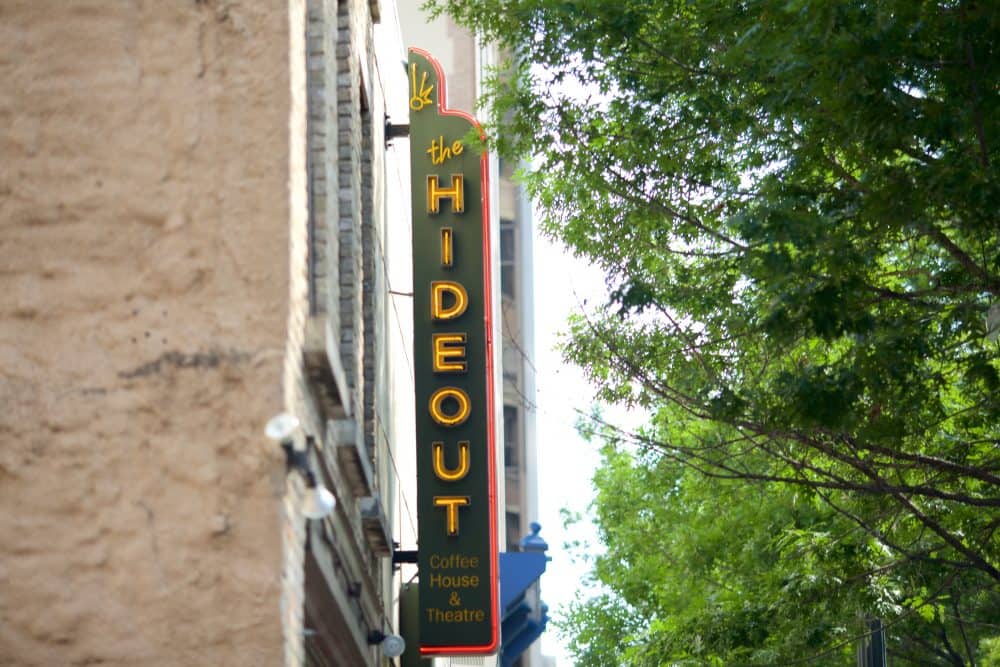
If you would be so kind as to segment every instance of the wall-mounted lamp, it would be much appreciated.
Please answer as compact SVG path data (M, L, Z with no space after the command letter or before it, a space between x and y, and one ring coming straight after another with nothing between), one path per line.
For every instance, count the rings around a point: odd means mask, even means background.
M293 415L286 413L280 413L269 420L265 428L265 433L268 438L278 442L283 446L292 444L294 435L300 426L300 421Z
M309 464L309 448L315 444L311 436L307 436L306 441L307 445L306 449L296 449L294 445L294 436L301 426L299 420L291 414L282 413L268 420L265 430L267 437L280 443L286 454L286 470L297 470L304 478L307 490L302 509L304 516L310 519L320 519L330 514L336 505L336 500L332 493L317 481L316 477Z
M393 634L387 635L378 630L374 630L369 633L367 640L369 645L379 645L383 655L387 658L394 658L400 656L405 650L405 641L402 636Z

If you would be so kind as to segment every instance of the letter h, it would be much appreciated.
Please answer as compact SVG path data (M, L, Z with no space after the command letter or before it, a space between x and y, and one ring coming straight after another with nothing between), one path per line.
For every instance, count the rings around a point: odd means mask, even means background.
M435 214L440 212L440 199L450 198L452 202L452 213L464 213L464 179L462 174L452 174L451 179L451 188L441 188L438 175L427 175L427 205L429 213Z

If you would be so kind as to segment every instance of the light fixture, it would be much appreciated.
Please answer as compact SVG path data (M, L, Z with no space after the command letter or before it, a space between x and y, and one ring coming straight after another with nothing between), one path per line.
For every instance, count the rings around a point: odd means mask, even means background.
M269 420L265 428L265 433L268 438L281 443L283 446L286 442L290 442L294 434L298 429L300 425L299 419L289 413L280 413Z
M369 633L367 640L370 645L379 645L383 655L387 658L394 658L400 656L405 650L405 641L402 636L394 634L387 635L378 630L374 630Z
M307 486L310 490L307 492L302 509L304 516L310 519L322 519L332 512L336 504L336 500L332 493L323 486L315 481L315 477L310 471L306 476ZM310 482L314 485L309 487Z
M332 513L337 501L331 492L319 483L309 464L309 449L314 446L314 439L310 436L306 436L306 449L295 449L293 437L300 427L300 422L296 417L287 413L281 413L271 418L264 429L267 437L280 443L286 454L286 470L297 470L304 480L307 490L302 506L303 515L310 519L321 519Z

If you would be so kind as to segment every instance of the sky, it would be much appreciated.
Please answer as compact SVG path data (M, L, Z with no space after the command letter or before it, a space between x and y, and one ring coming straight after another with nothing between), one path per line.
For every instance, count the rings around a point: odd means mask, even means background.
M581 299L600 300L606 293L602 274L592 266L572 256L562 246L542 238L536 231L533 248L535 273L535 359L537 390L537 432L539 493L541 536L548 542L551 561L541 580L542 599L549 605L549 616L553 617L574 598L587 571L585 564L573 560L563 544L574 539L596 539L596 531L589 522L581 522L567 531L560 515L561 508L586 514L592 497L591 478L599 460L597 445L587 443L576 433L577 409L587 412L593 401L593 392L579 369L563 362L556 346L570 313L580 309ZM560 667L573 664L561 640L551 622L541 639L543 654L555 656Z

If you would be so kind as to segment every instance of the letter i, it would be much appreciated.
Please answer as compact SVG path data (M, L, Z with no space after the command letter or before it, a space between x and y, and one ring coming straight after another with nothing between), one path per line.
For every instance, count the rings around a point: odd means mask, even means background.
M453 264L453 230L449 227L441 228L441 265L446 268L450 268Z

